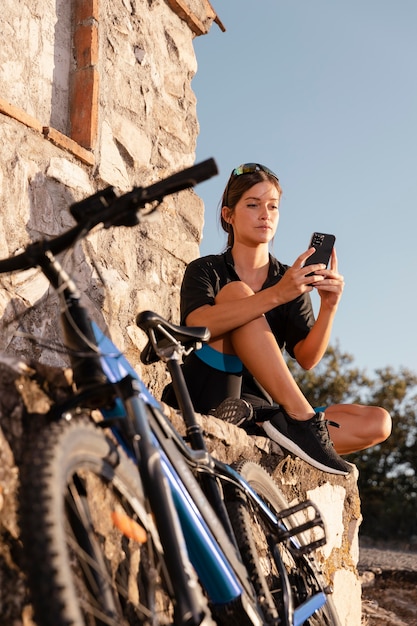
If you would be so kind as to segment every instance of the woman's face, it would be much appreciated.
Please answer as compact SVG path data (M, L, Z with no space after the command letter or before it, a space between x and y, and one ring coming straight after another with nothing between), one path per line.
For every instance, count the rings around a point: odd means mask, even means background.
M222 209L223 218L231 224L233 228L235 243L242 243L247 245L254 246L264 243L269 243L274 236L278 225L279 217L279 196L278 191L273 183L268 181L263 181L254 185L243 194L231 213L227 206Z

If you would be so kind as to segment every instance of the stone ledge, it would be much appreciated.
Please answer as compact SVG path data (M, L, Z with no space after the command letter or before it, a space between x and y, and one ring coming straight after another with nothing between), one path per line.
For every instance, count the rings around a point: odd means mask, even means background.
M43 126L39 120L28 114L23 110L13 105L2 98L0 98L0 113L1 113L18 121L28 127L40 133L42 133Z
M43 127L43 136L54 144L54 145L71 153L87 165L95 165L95 157L93 153L83 147L76 141L53 128L49 127Z
M50 127L43 126L40 121L28 114L23 110L9 103L0 97L0 113L9 117L24 125L38 133L58 147L71 153L87 165L95 165L95 157L92 152L84 148L75 141L70 138L59 131Z
M208 0L204 0L202 8L199 2L193 8L199 8L203 15L199 17L192 9L189 0L167 0L170 7L189 27L194 34L198 36L207 34L213 20L224 33L225 28Z

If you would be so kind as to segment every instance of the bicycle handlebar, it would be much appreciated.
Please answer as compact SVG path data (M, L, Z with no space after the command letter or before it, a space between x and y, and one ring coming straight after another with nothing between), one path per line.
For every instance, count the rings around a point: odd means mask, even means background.
M120 225L131 226L136 225L139 221L137 212L148 204L156 201L161 202L165 195L169 195L194 186L219 173L214 159L209 159L170 176L147 187L137 187L119 197L114 187L108 187L71 206L69 210L76 221L77 225L53 239L43 240L28 244L25 251L15 256L0 260L0 273L24 270L38 266L41 258L49 251L54 255L64 251L68 248L79 238L85 237L92 228L101 223L107 228Z

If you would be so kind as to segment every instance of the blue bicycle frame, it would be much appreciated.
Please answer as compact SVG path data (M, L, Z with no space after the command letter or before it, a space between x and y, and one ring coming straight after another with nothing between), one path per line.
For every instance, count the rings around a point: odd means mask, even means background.
M244 588L204 517L195 504L196 492L192 497L172 464L154 435L154 442L160 453L164 472L169 484L182 529L190 560L211 600L216 605L226 604L240 597ZM93 323L93 329L101 355L103 369L110 382L117 383L127 376L134 378L139 386L139 396L142 402L154 410L161 411L160 404L149 391L125 357L99 328ZM241 485L243 491L254 501L261 512L274 528L282 530L282 523L266 505L260 497L232 467L218 462L222 469L222 473L232 482ZM318 592L294 610L291 621L291 626L300 626L320 608L325 604L327 595L323 592ZM118 399L115 407L112 411L101 410L104 418L125 417L126 413L122 401ZM206 502L205 506L209 506L197 482L193 478L192 490L196 491L200 502ZM128 455L133 459L133 453L119 432L115 434ZM220 532L222 543L231 544L221 526ZM179 453L175 459L177 464L182 462L187 473L188 468ZM292 537L295 548L299 548L296 538ZM187 454L193 453L187 447ZM214 529L219 533L219 525Z
M229 564L207 524L203 518L166 455L154 437L154 443L158 446L165 475L168 481L183 531L190 559L198 575L212 602L216 604L226 604L236 599L242 594L243 588ZM119 352L109 338L105 336L94 323L93 328L102 358L103 369L110 382L117 383L128 375L133 377L138 382L140 389L140 398L146 404L156 409L160 409L160 405L146 387L126 358ZM125 410L121 401L117 399L115 408L110 411L100 410L105 419L126 416ZM119 441L128 455L133 458L132 451L120 434L116 433Z

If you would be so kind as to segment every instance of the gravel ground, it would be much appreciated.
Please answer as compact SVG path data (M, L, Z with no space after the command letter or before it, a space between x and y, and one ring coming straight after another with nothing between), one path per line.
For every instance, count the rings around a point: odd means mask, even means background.
M417 552L394 550L383 550L379 548L361 547L358 568L362 578L362 603L363 615L362 622L363 626L417 626Z
M378 548L360 547L359 566L359 571L369 570L374 571L380 569L388 571L404 571L417 572L417 552L407 552L396 550L383 550Z

